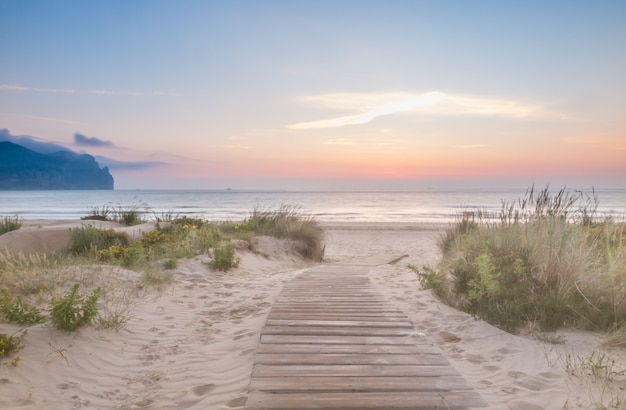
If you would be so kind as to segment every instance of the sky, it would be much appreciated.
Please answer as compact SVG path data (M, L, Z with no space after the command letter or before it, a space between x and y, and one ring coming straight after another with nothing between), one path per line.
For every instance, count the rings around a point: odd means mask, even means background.
M621 0L586 1L384 0L219 1L121 0L66 1L0 0L0 134L7 139L24 138L91 154L114 175L116 189L417 189L433 187L524 187L547 184L572 187L626 188L626 2Z

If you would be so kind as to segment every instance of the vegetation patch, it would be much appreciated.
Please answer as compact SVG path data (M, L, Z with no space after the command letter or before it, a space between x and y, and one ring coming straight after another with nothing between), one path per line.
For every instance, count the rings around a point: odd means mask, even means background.
M208 254L211 258L209 264L211 268L225 271L237 267L239 262L233 244L235 240L246 242L259 235L297 239L302 245L299 253L317 260L323 257L323 231L312 218L303 215L293 207L282 207L277 210L254 211L249 218L239 222L209 222L198 218L176 217L170 213L157 216L155 229L144 233L140 239L130 240L126 234L110 229L99 229L88 223L70 231L70 248L66 254L41 255L28 255L0 252L0 319L25 325L32 325L50 320L55 327L71 331L83 326L93 325L99 328L117 331L125 327L132 315L136 300L151 289L161 290L172 283L179 259ZM92 209L91 219L122 221L122 210L113 206ZM14 337L3 335L6 355L13 354L22 347ZM129 207L129 213L137 212L139 217L144 214L141 206ZM128 217L123 223L132 223ZM85 294L80 290L89 289Z
M528 323L534 323L544 330L551 330L566 326L610 332L613 337L610 344L619 345L619 335L624 335L626 327L626 224L615 220L613 216L598 216L596 195L586 195L564 189L552 194L547 187L542 191L536 193L532 187L524 197L512 203L503 203L500 213L492 215L480 211L464 214L458 222L447 230L439 244L443 257L438 269L409 267L419 275L422 287L431 288L444 302L480 317L505 330L513 332Z
M54 299L51 304L51 319L53 324L57 327L64 330L73 331L82 326L89 325L98 313L98 309L97 302L101 292L100 288L95 289L90 295L82 295L78 292L79 288L79 284L75 284L64 296L58 299Z
M20 351L24 346L21 342L10 335L2 333L0 333L0 360L13 355ZM16 367L19 360L19 357L12 361L12 365Z
M12 217L8 216L5 216L0 219L0 235L9 232L16 230L21 228L22 224L22 219L16 215Z

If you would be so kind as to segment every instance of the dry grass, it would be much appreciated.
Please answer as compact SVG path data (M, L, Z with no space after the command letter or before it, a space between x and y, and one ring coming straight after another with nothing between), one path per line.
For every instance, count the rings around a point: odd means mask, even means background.
M214 224L198 219L186 218L170 218L160 223L155 230L145 233L141 240L128 241L126 237L111 230L101 230L91 227L78 228L71 231L71 246L68 254L26 256L19 254L0 253L0 289L5 289L12 299L20 295L24 300L45 312L49 307L50 300L61 296L75 284L79 284L82 292L90 292L97 288L101 289L99 316L95 320L96 326L120 330L132 315L135 300L149 290L162 290L173 282L172 261L205 253L213 254L234 239L248 240L257 235L265 235L292 238L299 245L298 250L303 256L315 260L323 259L323 230L312 218L304 215L295 207L282 207L276 210L253 210L251 217L240 223L226 223Z
M598 218L595 213L597 206L594 197L564 190L552 195L547 189L536 194L531 188L526 197L512 204L504 203L501 212L495 215L488 215L479 211L465 217L447 231L440 244L444 256L438 270L422 273L424 279L429 277L443 299L504 329L514 331L529 322L538 324L542 329L553 329L566 326L610 332L614 335L611 343L618 344L626 323L626 224L609 217Z
M323 243L324 235L324 230L312 216L304 214L299 207L290 205L284 205L276 209L254 209L250 217L243 222L242 226L243 230L251 231L260 234L278 237L286 237L299 241L302 245L298 250L303 257L316 261L323 261L324 253L324 247Z

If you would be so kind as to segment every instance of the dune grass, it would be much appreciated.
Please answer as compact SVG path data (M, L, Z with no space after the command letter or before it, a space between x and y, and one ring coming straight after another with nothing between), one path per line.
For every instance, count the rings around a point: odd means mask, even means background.
M22 219L17 215L12 217L10 216L5 216L0 219L0 235L12 231L19 229L22 225Z
M551 330L564 326L608 332L612 345L624 344L626 329L626 222L610 215L597 215L597 197L563 189L553 194L548 188L538 192L531 188L524 197L512 203L503 203L500 213L490 215L485 212L465 213L458 222L448 229L439 244L443 257L437 269L410 267L417 272L424 287L431 288L447 303L482 318L503 329L512 332L530 324L545 330Z
M265 208L255 208L249 217L242 224L237 226L240 231L250 231L256 234L274 236L280 238L289 238L300 242L301 246L298 249L302 256L315 261L319 261L323 260L324 254L324 248L323 241L324 233L323 229L311 215L304 214L299 207L292 205L282 205L277 209Z
M126 203L108 204L92 207L89 214L81 219L86 220L112 221L124 224L128 226L136 225L146 221L146 215L150 213L150 208L147 203L135 196L132 200Z
M70 249L64 254L27 256L20 254L0 253L0 318L11 322L30 324L51 320L55 326L71 330L81 325L90 324L113 330L121 330L132 315L134 302L147 291L163 289L171 283L178 260L203 254L212 257L209 267L224 271L235 268L238 262L233 245L234 241L246 241L260 234L293 239L298 251L305 257L320 261L323 256L323 230L312 218L304 215L295 207L281 207L276 210L254 210L249 218L237 223L229 222L213 223L200 219L165 214L156 218L156 229L144 233L140 239L132 241L125 235L110 229L98 229L90 224L70 230ZM6 339L16 347L20 340Z

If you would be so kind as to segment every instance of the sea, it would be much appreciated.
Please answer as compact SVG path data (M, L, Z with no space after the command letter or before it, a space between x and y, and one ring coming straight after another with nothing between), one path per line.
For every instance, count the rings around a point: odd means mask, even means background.
M145 214L143 217L184 216L201 218L212 221L236 221L245 219L255 210L273 210L284 206L291 207L324 223L344 222L409 223L452 223L465 213L479 211L495 214L501 210L503 202L511 203L526 196L526 189L488 189L468 188L464 189L426 189L406 191L291 191L269 190L142 190L64 191L0 191L0 217L17 216L23 219L78 219L103 208L135 209ZM611 215L622 221L626 212L626 189L595 189L598 205L597 212L598 216ZM592 190L582 192L586 195L592 195ZM574 194L580 191L570 190Z

